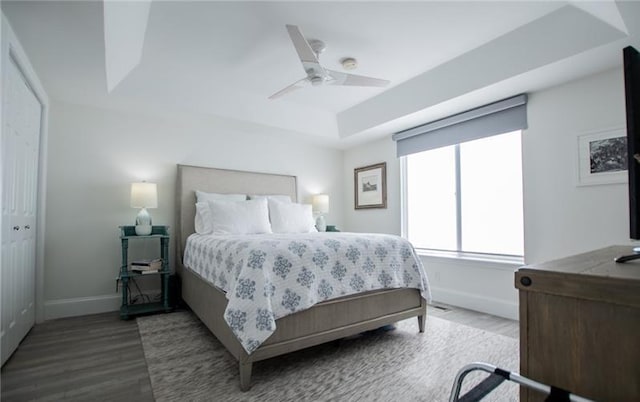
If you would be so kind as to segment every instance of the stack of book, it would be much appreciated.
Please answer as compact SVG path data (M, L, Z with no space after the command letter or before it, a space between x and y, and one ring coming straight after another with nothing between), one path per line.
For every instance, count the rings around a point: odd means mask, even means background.
M156 273L162 270L162 259L147 259L143 260L132 261L130 264L130 270L135 273L146 274Z

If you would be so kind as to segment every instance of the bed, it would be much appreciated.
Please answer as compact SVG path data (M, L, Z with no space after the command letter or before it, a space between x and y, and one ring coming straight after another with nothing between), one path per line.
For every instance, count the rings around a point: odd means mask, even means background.
M424 332L426 313L426 299L419 289L403 288L373 290L323 301L307 309L290 314L275 320L275 329L270 336L249 353L225 320L225 311L229 302L224 291L215 286L193 270L185 266L183 258L188 238L194 233L195 201L195 190L220 193L261 194L280 194L290 196L293 201L297 201L297 178L293 176L239 171L182 165L178 165L176 201L177 215L177 247L176 270L181 279L183 300L216 337L239 362L240 389L244 391L250 389L252 363L373 329L412 317L417 317L419 332Z

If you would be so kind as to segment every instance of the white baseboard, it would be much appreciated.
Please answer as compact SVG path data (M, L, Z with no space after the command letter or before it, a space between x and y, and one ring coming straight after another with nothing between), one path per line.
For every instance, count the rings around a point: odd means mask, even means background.
M49 320L59 318L77 316L115 311L119 310L122 298L121 294L108 295L54 300L45 301L44 306L44 319Z
M501 299L497 299L470 293L461 292L449 289L431 286L432 297L435 302L439 302L447 304L502 317L515 320L518 320L519 311L518 308L518 303L510 302Z

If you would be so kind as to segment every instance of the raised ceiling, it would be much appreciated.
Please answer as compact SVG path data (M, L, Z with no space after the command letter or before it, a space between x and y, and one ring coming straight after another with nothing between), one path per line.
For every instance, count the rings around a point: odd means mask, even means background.
M144 32L139 63L133 63L110 92L107 88L104 6L102 2L2 1L2 9L26 49L50 97L68 102L131 110L208 114L264 126L270 131L283 131L323 138L342 148L520 92L532 91L619 65L623 45L638 44L640 9L638 2L569 2L551 1L483 2L216 2L152 1L147 17L135 19L137 26L106 24L108 29ZM305 88L273 101L267 96L305 76L284 24L298 25L306 37L322 39L328 45L320 60L326 67L341 71L340 59L348 56L358 58L360 68L351 72L391 80L388 88L370 88L326 86Z

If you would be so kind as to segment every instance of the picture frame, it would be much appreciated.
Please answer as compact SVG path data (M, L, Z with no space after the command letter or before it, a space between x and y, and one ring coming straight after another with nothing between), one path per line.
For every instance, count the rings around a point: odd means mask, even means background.
M386 164L386 162L376 164L357 168L354 169L354 193L355 209L387 208Z
M610 129L588 133L578 136L578 186L583 186L622 183L628 182L627 159L627 137L624 128L614 128Z

